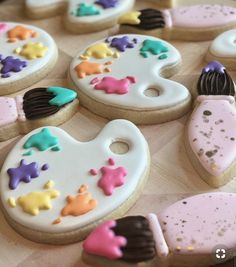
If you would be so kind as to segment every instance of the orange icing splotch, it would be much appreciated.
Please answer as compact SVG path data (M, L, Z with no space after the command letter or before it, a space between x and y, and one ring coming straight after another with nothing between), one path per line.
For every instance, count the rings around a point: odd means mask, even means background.
M8 41L11 42L16 42L18 40L25 40L31 38L37 37L38 35L38 33L34 31L23 26L18 25L18 26L15 27L7 32L8 37Z
M87 76L95 74L99 74L103 73L103 65L98 63L95 63L87 61L83 61L75 67L75 72L76 70L77 75L79 78L83 78Z
M97 202L94 198L93 200L91 193L88 192L88 188L86 185L82 185L79 190L79 194L75 196L73 196L69 195L66 200L67 202L66 206L62 209L61 214L62 216L66 216L70 215L75 216L79 216L87 213L97 207Z
M62 220L61 217L58 217L57 219L52 222L52 224L57 225L55 224L60 224Z

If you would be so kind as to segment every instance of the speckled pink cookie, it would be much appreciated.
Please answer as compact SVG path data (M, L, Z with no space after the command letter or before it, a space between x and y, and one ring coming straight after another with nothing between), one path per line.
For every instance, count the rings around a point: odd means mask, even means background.
M235 209L236 201L236 194L230 193L206 193L187 198L175 203L158 214L149 214L146 218L141 216L133 216L127 217L114 221L108 221L96 228L87 238L83 244L84 251L83 256L83 260L92 266L101 267L113 266L118 267L137 267L142 262L143 266L162 266L181 267L185 266L198 267L214 265L218 263L224 262L236 255L236 240L235 236L236 226L236 213ZM226 257L220 260L216 258L217 249L224 249L226 253ZM97 240L103 240L102 244Z
M197 85L197 90L199 95L196 100L196 106L191 116L186 130L187 135L186 144L187 151L196 170L209 185L216 187L222 186L231 180L236 174L235 166L236 154L236 124L235 93L235 86L233 81L223 66L218 62L215 61L208 64L203 70Z
M121 33L129 33L146 34L165 39L172 39L196 41L209 40L215 38L218 34L230 29L235 28L236 24L236 8L224 5L216 5L204 4L202 5L195 5L162 10L152 9L146 9L128 13L121 17L119 21L121 25L120 29Z

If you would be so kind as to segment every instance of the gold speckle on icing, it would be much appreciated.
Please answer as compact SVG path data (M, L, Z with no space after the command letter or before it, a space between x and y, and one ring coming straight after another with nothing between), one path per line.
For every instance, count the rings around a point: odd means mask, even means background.
M142 13L137 11L134 11L127 13L120 17L119 20L119 24L125 24L136 25L140 24L141 20L140 21L139 17L141 14Z
M22 47L16 48L15 51L16 54L23 56L28 59L30 60L38 58L43 58L48 50L48 48L41 43L31 43L33 42L26 44Z
M41 192L32 192L26 195L22 196L17 199L17 204L18 204L22 207L23 211L34 216L39 214L39 210L45 210L50 209L52 208L51 199L58 197L60 195L59 191L55 190L47 190L49 191Z
M44 185L44 189L50 189L54 187L55 186L55 182L51 180L50 180Z
M11 197L8 199L8 203L10 207L15 208L16 206L16 202L15 198Z
M181 251L181 247L179 246L177 246L176 249L176 251Z
M188 246L187 249L190 253L191 252L195 249L191 246Z
M86 49L87 50L83 53L85 54L80 55L80 59L85 60L87 60L91 58L92 57L98 59L103 59L107 57L111 57L118 58L120 53L114 52L108 47L108 44L104 43L99 43L94 45L93 45Z

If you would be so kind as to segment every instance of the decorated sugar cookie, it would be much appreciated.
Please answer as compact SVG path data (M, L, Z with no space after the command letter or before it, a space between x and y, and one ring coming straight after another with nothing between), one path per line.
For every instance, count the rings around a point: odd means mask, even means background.
M57 60L57 48L55 42L49 34L42 30L33 26L23 24L7 22L0 22L0 95L10 94L25 88L35 83L47 75L55 65Z
M192 163L193 165L204 180L210 185L216 187L222 186L232 179L235 175L236 145L236 130L235 87L234 82L226 70L225 67L218 62L213 61L204 68L197 84L197 88L198 96L196 100L196 105L188 123L187 130L186 147Z
M174 39L190 41L196 41L211 40L216 37L219 33L235 27L236 25L236 8L222 5L211 5L207 4L205 5L195 5L162 10L152 9L146 9L138 11L132 11L120 17L119 21L121 25L120 29L121 33L128 33L147 34L169 40L170 39Z
M67 13L64 18L64 23L67 29L70 31L78 33L82 33L98 31L106 29L115 26L119 17L130 10L131 10L134 4L135 0L68 0L46 0L40 1L30 0L26 0L26 9L28 16L34 18L39 18L48 17L64 12L67 8Z
M188 90L183 85L163 77L169 77L178 71L181 61L181 56L177 49L170 44L160 39L148 36L134 35L118 35L101 40L89 46L76 55L70 66L69 75L69 80L72 87L78 90L81 103L90 110L102 116L110 119L117 118L124 118L132 121L136 123L148 124L159 123L179 118L188 111L190 104L190 95Z
M127 120L116 120L108 123L97 137L93 140L83 143L74 139L60 128L50 127L38 128L21 139L12 150L8 156L2 168L0 176L0 194L4 213L10 225L25 237L38 242L58 244L75 242L82 239L98 223L107 218L113 218L125 213L135 202L148 176L149 168L149 152L147 142L137 127Z
M148 0L151 2L157 4L157 6L169 8L169 7L173 7L175 4L175 0Z
M52 86L47 88L36 88L30 90L23 95L18 95L14 97L0 97L0 141L6 140L21 134L27 133L36 128L46 125L58 125L70 119L78 109L77 93L75 91L65 88Z
M219 61L228 69L232 70L236 70L236 30L234 29L225 32L216 37L216 38L212 43L209 48L206 58L208 62L215 60Z
M132 216L126 217L116 220L108 220L97 227L86 239L83 244L84 251L82 258L86 263L92 266L103 267L115 266L116 267L135 267L140 266L173 267L181 267L185 266L198 267L212 266L216 264L224 262L235 256L236 241L235 238L236 213L234 208L236 204L236 194L226 193L206 193L187 198L174 204L157 214L150 214L146 216ZM215 257L216 253L218 249L225 249L226 256L220 260Z

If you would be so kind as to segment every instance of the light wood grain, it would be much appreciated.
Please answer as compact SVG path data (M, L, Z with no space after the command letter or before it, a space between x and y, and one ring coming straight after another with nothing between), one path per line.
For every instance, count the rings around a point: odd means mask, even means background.
M141 214L145 215L149 212L157 212L178 200L191 195L203 192L214 191L199 176L193 168L186 154L183 141L184 131L184 127L189 115L187 115L181 119L160 125L144 126L139 127L146 138L150 146L152 161L151 172L149 181L142 195L135 205L127 214ZM87 267L80 261L81 247L81 243L65 246L50 246L33 243L24 239L11 229L8 225L0 211L0 267L11 267ZM22 12L23 1L19 0L8 0L0 5L0 19L7 21L15 21L27 23L43 28L53 36L59 48L59 60L55 68L47 78L31 87L54 85L59 85L66 86L67 82L66 77L69 64L73 56L81 49L92 42L109 35L107 31L84 35L74 35L65 31L61 23L61 17L59 16L53 18L35 21L27 19ZM172 44L178 48L183 56L183 65L179 73L172 78L175 80L182 83L190 89L194 81L198 76L205 63L204 57L210 42L190 43L172 41ZM74 137L82 141L89 140L93 138L103 127L108 121L93 114L84 108L80 108L79 112L69 121L60 127L66 130ZM0 143L0 167L2 164L7 154L20 137L8 141ZM236 192L236 179L218 190L222 191ZM154 4L148 4L147 0L143 1L139 0L137 4L136 8L154 7ZM236 6L236 1L230 0L227 1L209 0L208 3L229 3ZM236 82L236 72L231 72L233 78ZM207 1L195 0L194 2L205 2ZM224 267L232 266L232 262L230 265L224 265ZM109 32L115 32L115 28L113 30Z

